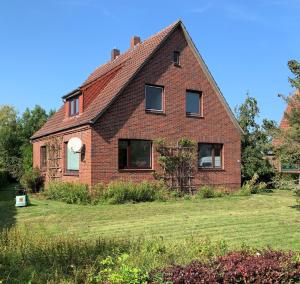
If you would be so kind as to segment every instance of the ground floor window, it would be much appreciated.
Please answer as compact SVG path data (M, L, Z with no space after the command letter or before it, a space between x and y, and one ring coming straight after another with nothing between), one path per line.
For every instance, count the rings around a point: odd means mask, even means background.
M45 170L47 167L47 151L46 146L41 146L40 149L40 168L41 170Z
M71 150L67 145L67 143L65 143L65 153L66 153L65 157L65 161L66 171L69 172L73 172L75 173L79 171L80 153L76 153Z
M223 145L221 144L213 144L199 143L198 149L199 157L199 168L215 168L219 169L222 168L222 151Z
M121 139L118 144L119 152L119 169L151 169L152 165L151 166L152 160L151 158L152 154L152 142L148 140L139 140Z

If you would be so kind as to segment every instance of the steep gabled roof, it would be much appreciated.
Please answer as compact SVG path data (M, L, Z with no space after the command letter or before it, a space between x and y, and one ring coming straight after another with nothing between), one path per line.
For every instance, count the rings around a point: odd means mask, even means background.
M98 94L96 94L95 98L81 114L73 118L65 118L64 106L62 107L46 122L44 126L33 135L30 139L35 139L64 130L87 124L93 124L109 107L123 90L131 81L152 56L161 45L177 27L181 26L188 43L190 45L213 87L218 94L221 101L228 113L232 121L237 128L242 131L231 110L212 76L181 21L176 22L139 44L119 56L114 60L107 63L97 68L75 92L79 90L84 90L101 80L108 74L116 69L114 76L110 76L110 81L106 80L106 84L104 88L100 89Z
M34 139L57 132L86 124L93 123L105 110L112 102L117 95L129 82L143 65L151 56L168 36L181 22L177 21L138 45L117 57L116 59L105 64L97 68L87 79L80 88L81 89L94 82L119 65L124 65L121 67L116 75L106 86L83 113L76 117L72 118L65 118L64 107L62 107L46 122L44 126L33 135L30 139Z
M281 129L285 129L289 128L289 124L287 116L288 115L291 113L293 107L292 104L297 105L295 106L300 107L300 105L298 101L297 100L297 96L299 99L300 95L300 91L298 90L296 90L290 99L292 101L289 101L289 102L286 109L282 119L280 123L280 127Z

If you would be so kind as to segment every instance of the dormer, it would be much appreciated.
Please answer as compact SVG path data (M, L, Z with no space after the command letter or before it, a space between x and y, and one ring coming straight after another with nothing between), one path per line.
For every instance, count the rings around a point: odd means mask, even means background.
M79 115L83 112L83 95L80 89L77 89L62 97L63 98L65 111L65 118L70 118L75 117Z

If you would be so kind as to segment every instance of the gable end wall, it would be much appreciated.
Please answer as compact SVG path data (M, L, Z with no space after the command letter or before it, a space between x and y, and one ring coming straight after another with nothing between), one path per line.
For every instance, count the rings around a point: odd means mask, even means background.
M92 172L91 176L93 184L99 182L108 182L115 179L121 179L139 181L146 179L153 179L152 171L118 171L118 139L124 138L145 139L154 140L158 138L165 138L172 143L176 144L183 136L199 142L216 143L224 144L223 152L224 160L224 170L220 171L214 170L198 170L194 184L226 185L233 188L240 186L241 177L240 170L240 133L231 120L228 114L199 64L192 50L188 45L185 39L181 28L177 28L166 42L156 53L150 61L146 64L135 78L106 112L95 124L92 130L91 168ZM165 115L145 113L144 86L148 84L164 85L165 101ZM187 89L203 91L203 118L196 118L186 117L185 110L185 94ZM176 67L172 62L173 50L180 51L181 67ZM154 170L158 169L157 156L154 152Z

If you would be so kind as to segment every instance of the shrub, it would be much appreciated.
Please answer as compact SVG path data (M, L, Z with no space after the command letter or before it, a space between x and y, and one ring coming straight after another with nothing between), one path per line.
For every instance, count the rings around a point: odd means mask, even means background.
M65 202L69 204L86 204L91 202L91 197L87 185L78 183L62 182L49 182L47 185L45 192L46 197L50 199L57 200Z
M36 193L40 191L43 186L44 182L44 178L41 174L40 170L38 168L34 168L34 169L28 171L24 173L20 180L21 185L28 191L31 192Z
M256 173L255 173L252 178L244 183L242 187L242 190L245 190L245 192L251 192L249 193L254 194L258 193L258 189L256 185L259 178L258 174Z
M150 202L156 200L165 200L167 194L165 189L162 183L156 182L152 182L144 181L138 184L131 182L119 181L115 181L108 184L107 190L105 190L103 195L105 200L106 200L111 204L121 204L127 202Z
M90 200L91 204L95 205L96 204L97 204L105 199L106 186L102 183L98 183L94 185L89 192Z
M215 192L213 188L208 186L204 186L200 187L196 195L196 198L203 199L212 198L217 197Z
M243 186L241 189L234 193L234 195L241 196L250 196L251 194L251 190L248 188Z
M233 190L225 186L219 186L215 188L215 192L218 194L222 195L220 196L227 195L231 195L233 192Z
M105 199L111 204L120 204L124 203L128 201L132 201L132 195L133 189L135 186L132 182L116 181L115 181L108 184L107 190L105 194Z
M100 261L100 269L96 276L92 278L98 283L106 283L107 280L109 284L110 283L123 283L138 284L147 283L148 277L148 272L143 272L140 268L134 267L128 264L129 255L125 253L114 259L110 256Z
M295 190L297 185L296 185L292 175L286 175L284 176L279 174L274 177L273 182L275 188L281 190Z
M278 251L267 250L253 254L247 251L229 253L229 254L219 257L214 261L206 262L195 261L186 266L181 266L177 265L164 269L152 272L150 283L298 283L300 280L300 262L294 259L295 254L290 252L286 253ZM160 276L160 282L157 281L158 275Z

